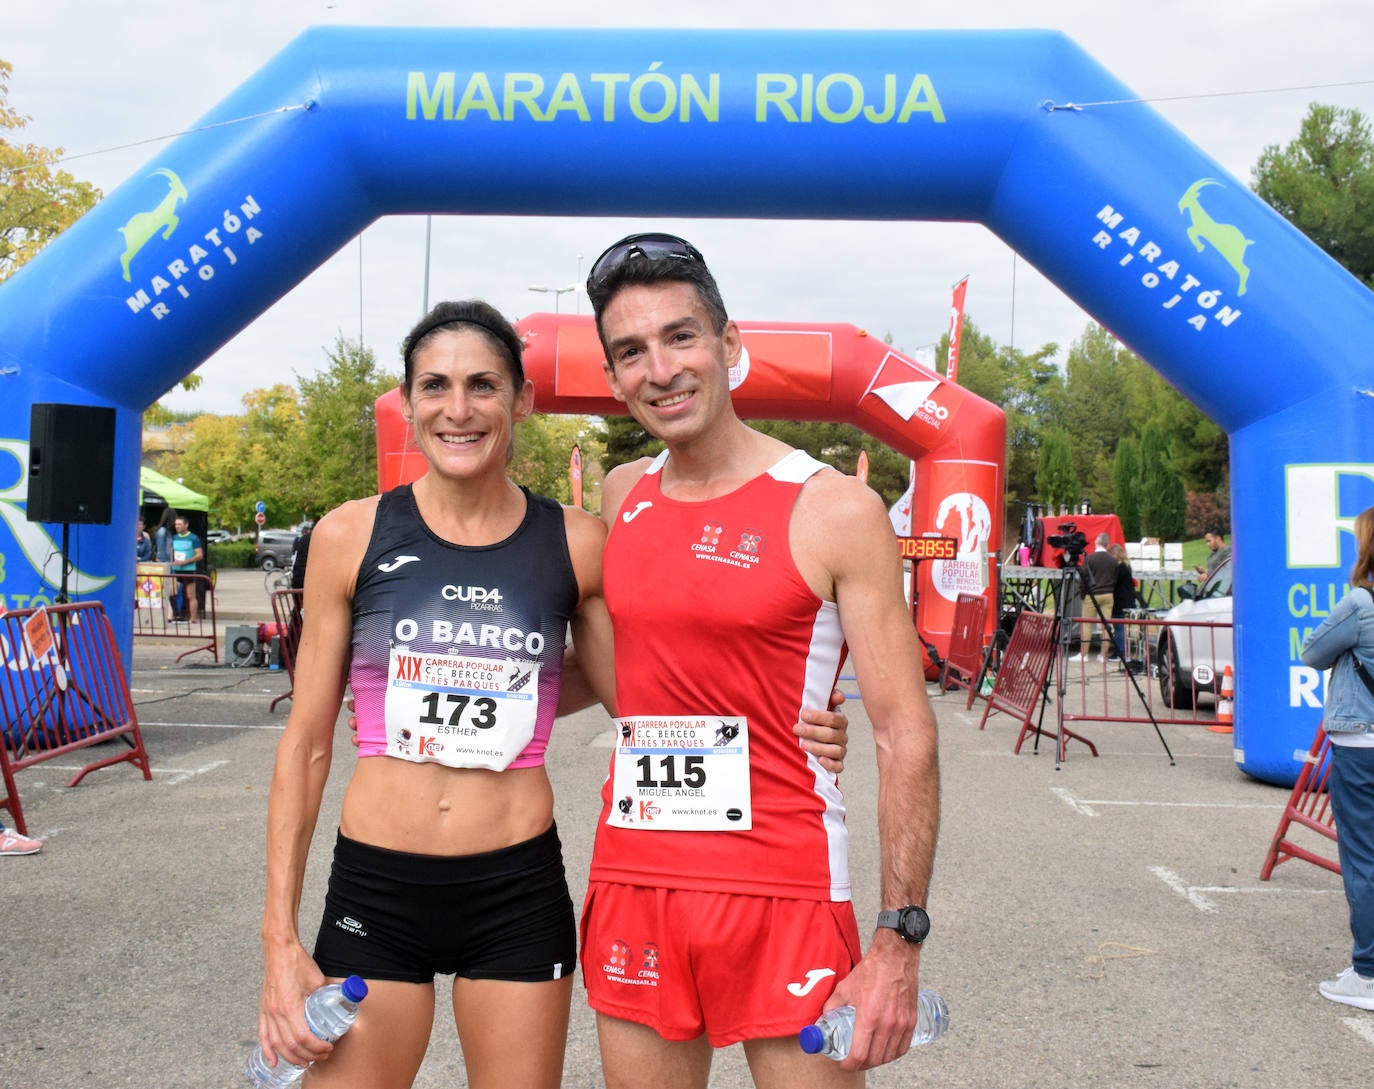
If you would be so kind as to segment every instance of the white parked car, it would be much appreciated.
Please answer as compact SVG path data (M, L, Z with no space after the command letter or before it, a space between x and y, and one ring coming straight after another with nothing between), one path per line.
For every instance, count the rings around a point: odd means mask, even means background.
M1232 561L1229 557L1199 585L1185 583L1178 592L1185 599L1164 614L1163 620L1216 625L1212 627L1185 627L1164 628L1159 635L1155 659L1161 694L1165 703L1176 710L1193 708L1200 693L1219 695L1225 666L1234 666L1233 632Z

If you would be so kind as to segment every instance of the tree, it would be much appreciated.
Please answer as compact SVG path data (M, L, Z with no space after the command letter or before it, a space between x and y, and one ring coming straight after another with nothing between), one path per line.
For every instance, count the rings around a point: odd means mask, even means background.
M867 451L869 459L868 485L882 496L887 507L893 505L905 491L909 476L909 459L851 424L821 421L775 420L748 420L748 426L776 438L849 475L855 475L860 451Z
M315 500L320 482L306 478L296 468L305 446L305 429L298 395L292 387L280 384L265 390L253 390L241 399L246 411L242 416L223 417L203 416L195 422L192 437L181 455L158 466L166 475L183 478L187 485L207 495L216 517L230 524L249 522L257 500L266 502L269 524L284 526L299 522L305 514L319 510Z
M1140 517L1144 534L1165 540L1181 538L1185 527L1186 509L1185 489L1182 480L1169 463L1168 440L1162 428L1153 424L1145 428L1141 441Z
M655 455L663 449L663 443L652 438L638 422L628 415L605 416L597 437L604 449L602 467L607 472L619 465L634 461L642 457Z
M1296 138L1281 150L1276 144L1264 148L1252 172L1255 192L1324 251L1369 287L1374 287L1374 145L1368 121L1358 109L1312 104Z
M61 148L50 150L31 144L13 144L0 137L0 281L4 281L46 245L98 202L102 193L90 183L77 181L68 171L52 168L65 151ZM8 102L8 82L13 66L0 59L0 130L18 131L28 125L30 119L16 111Z
M584 508L599 510L599 475L594 468L603 465L604 449L599 436L602 429L594 425L591 417L544 414L537 414L517 425L514 459L510 468L511 477L534 492L553 498L564 504L572 504L571 480L569 475L572 446L580 445L584 475Z
M1072 464L1072 445L1068 436L1061 430L1050 429L1041 436L1041 456L1035 479L1036 491L1041 501L1051 510L1064 508L1073 509L1079 501L1080 493L1079 483Z
M1039 495L1036 479L1041 453L1041 432L1056 423L1063 394L1063 379L1053 360L1058 346L1050 342L1031 354L1000 347L966 314L960 344L959 383L983 399L1002 408L1006 417L1006 526L1018 525L1021 517L1013 509ZM948 356L948 336L947 332L936 349L939 354Z
M396 378L380 369L372 350L339 334L332 349L325 352L329 365L315 375L304 378L297 374L304 442L291 467L292 480L301 486L305 504L302 515L316 518L348 500L374 494L377 489L376 423L375 400L398 384Z
M1124 537L1128 540L1137 540L1141 535L1140 495L1141 479L1141 458L1139 445L1134 439L1127 437L1118 442L1113 464L1114 510L1121 524Z
M1114 496L1112 462L1124 419L1129 419L1126 388L1122 381L1122 371L1133 357L1100 325L1092 322L1072 345L1067 358L1061 415L1057 424L1067 432L1071 446L1074 469L1082 487L1082 494L1097 511L1110 511Z

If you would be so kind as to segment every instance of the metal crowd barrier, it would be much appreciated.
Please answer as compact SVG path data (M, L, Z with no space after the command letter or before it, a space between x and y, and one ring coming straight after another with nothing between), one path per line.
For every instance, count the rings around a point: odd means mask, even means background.
M177 662L191 654L207 650L219 662L214 579L207 575L176 575L163 571L164 565L141 565L135 580L134 639L190 641L197 644L178 655Z
M987 608L986 596L960 592L957 597L953 618L953 627L948 652L942 665L941 686L945 691L960 687L968 689L966 709L971 707L978 691L986 659L984 649Z
M134 764L148 781L152 776L121 659L108 618L97 601L7 612L0 620L0 654L4 667L0 674L0 772L5 790L0 806L9 810L20 834L28 834L14 774L34 764L115 739L122 748L83 767L66 785L73 787L94 770L122 762Z
M1055 617L1025 609L1018 617L978 728L984 729L989 717L997 712L1013 716L1021 726L1013 751L1018 754L1026 738L1034 734L1037 748L1041 735L1055 739L1058 743L1058 760L1064 760L1064 748L1068 740L1084 741L1095 757L1097 753L1092 743L1066 729L1048 731L1043 727L1044 703L1052 677L1055 660Z
M1329 796L1330 753L1331 745L1323 727L1319 725L1312 744L1270 844L1260 875L1260 880L1269 880L1276 865L1293 858L1304 860L1339 875L1342 871L1339 859L1317 853L1293 839L1290 833L1295 825L1308 830L1325 840L1336 843L1338 838Z
M1213 663L1231 661L1231 624L1188 621L1165 621L1150 615L1108 621L1120 628L1128 651L1125 660L1069 653L1080 631L1081 618L1073 617L1070 639L1059 640L1054 617L1024 608L1018 615L1007 650L1003 654L981 729L993 713L1010 713L1022 725L1013 750L1017 752L1030 735L1052 737L1058 741L1058 760L1063 761L1068 740L1082 741L1096 755L1094 744L1067 724L1084 722L1147 723L1154 725L1214 726L1222 681ZM1196 663L1191 671L1180 672L1179 658ZM1056 726L1043 723L1048 714Z
M1214 667L1219 660L1233 664L1232 625L1227 623L1128 618L1108 621L1122 630L1128 651L1125 661L1103 660L1098 656L1066 663L1065 720L1210 726L1217 724L1216 705L1221 690L1222 672ZM1183 673L1179 661L1194 663L1192 669ZM1140 689L1131 683L1130 669Z

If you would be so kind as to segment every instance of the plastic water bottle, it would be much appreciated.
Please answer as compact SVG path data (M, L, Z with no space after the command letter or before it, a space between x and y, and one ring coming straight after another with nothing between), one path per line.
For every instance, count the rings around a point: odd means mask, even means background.
M359 1004L369 991L362 977L354 975L340 983L326 984L307 996L304 1010L306 1021L314 1035L323 1040L333 1043L348 1031L358 1016ZM259 1044L252 1052L244 1067L250 1084L261 1089L281 1089L295 1084L309 1068L288 1062L279 1056L275 1068L269 1065Z
M837 1061L845 1059L851 1049L855 1019L855 1008L851 1005L844 1005L828 1011L815 1023L802 1028L799 1034L799 1042L803 1051L809 1054L819 1054ZM911 1041L912 1046L928 1043L942 1036L949 1026L949 1013L945 1002L937 992L923 989L917 995L917 1022Z

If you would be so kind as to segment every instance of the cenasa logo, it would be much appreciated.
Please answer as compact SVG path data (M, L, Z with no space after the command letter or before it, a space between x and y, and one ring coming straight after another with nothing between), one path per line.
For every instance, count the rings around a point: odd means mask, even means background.
M133 259L156 234L161 233L164 240L169 238L176 229L180 221L176 213L177 206L188 199L187 190L177 175L169 169L156 169L150 177L161 175L168 180L168 193L151 210L135 213L119 231L125 237L125 248L120 260L124 281L131 281L130 264Z

